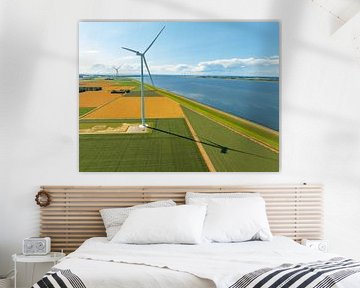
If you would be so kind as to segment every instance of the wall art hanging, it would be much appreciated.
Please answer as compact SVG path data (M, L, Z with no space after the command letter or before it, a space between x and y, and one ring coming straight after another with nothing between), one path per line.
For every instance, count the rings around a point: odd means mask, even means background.
M278 22L116 22L81 21L79 25L79 171L84 172L279 172L279 48L280 30Z

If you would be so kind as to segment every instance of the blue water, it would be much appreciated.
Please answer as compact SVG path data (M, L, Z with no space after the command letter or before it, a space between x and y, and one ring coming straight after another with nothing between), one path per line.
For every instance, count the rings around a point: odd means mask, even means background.
M189 76L158 75L154 75L153 79L156 86L176 93L231 114L247 119L278 131L279 129L279 82L275 81L271 82L261 81L237 80L233 80L209 78L201 78ZM145 77L145 82L149 82L148 77Z

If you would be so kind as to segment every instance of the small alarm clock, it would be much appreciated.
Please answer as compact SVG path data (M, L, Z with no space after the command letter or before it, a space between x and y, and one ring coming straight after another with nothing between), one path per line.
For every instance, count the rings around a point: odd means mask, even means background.
M301 244L309 248L323 252L327 252L328 250L328 245L327 241L323 240L313 240L303 239Z
M23 240L23 247L22 251L24 255L45 255L49 253L51 248L51 238L49 237L39 238L41 237L31 237Z

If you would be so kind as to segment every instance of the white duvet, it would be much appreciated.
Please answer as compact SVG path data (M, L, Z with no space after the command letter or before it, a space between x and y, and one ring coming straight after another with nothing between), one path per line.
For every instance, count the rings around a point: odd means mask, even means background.
M61 269L69 269L81 278L87 288L97 287L146 288L170 288L190 287L197 288L210 287L227 288L243 275L265 267L275 267L285 263L304 263L328 259L338 256L311 250L285 237L274 237L273 241L255 241L239 243L208 243L197 245L176 245L170 244L148 245L113 244L109 242L104 238L92 238L88 240L75 251L67 256L55 267ZM360 288L360 273L347 277L334 287Z

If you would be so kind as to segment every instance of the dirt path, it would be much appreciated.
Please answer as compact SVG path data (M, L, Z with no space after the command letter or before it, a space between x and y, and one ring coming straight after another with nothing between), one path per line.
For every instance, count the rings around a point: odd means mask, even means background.
M201 142L192 126L190 122L184 112L184 118L194 139L195 139L196 143L201 154L209 170L209 172L216 172L216 170L204 148Z

